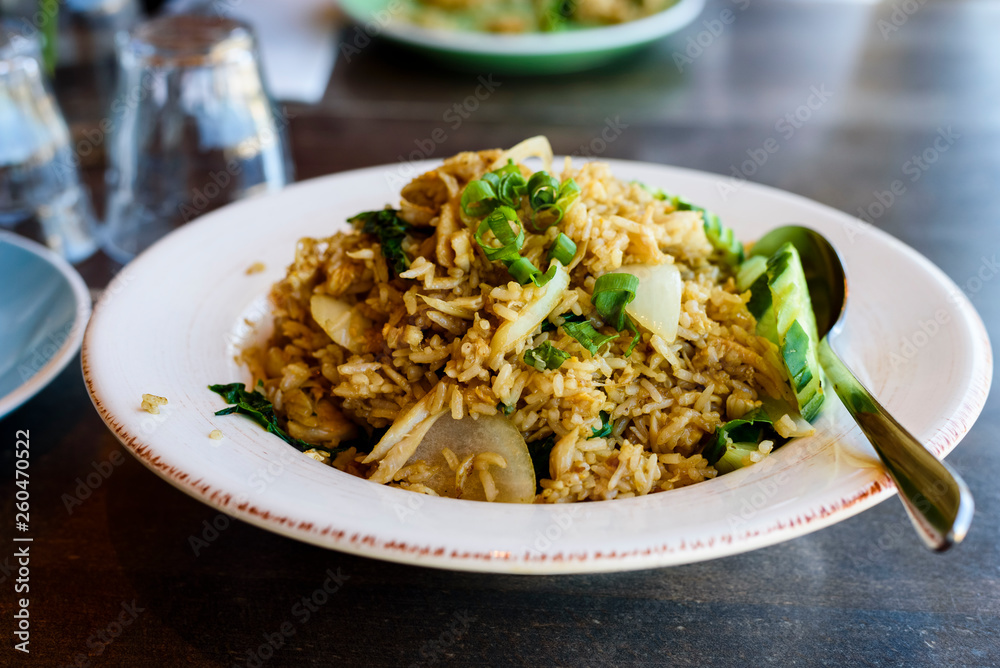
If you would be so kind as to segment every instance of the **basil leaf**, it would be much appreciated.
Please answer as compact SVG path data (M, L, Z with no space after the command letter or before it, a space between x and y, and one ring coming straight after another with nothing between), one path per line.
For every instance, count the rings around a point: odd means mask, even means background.
M409 268L410 261L402 247L402 241L413 227L400 218L397 210L387 209L378 211L362 212L348 219L350 223L361 226L361 231L378 237L382 253L388 262L390 268L398 274L405 271Z
M209 389L218 394L228 403L234 405L217 411L215 415L220 416L238 413L246 416L253 420L267 431L276 435L287 443L302 451L306 451L315 447L321 447L333 454L345 450L353 444L343 444L333 448L311 444L303 440L292 437L278 425L277 417L274 412L272 403L262 394L256 391L247 391L243 383L209 385Z

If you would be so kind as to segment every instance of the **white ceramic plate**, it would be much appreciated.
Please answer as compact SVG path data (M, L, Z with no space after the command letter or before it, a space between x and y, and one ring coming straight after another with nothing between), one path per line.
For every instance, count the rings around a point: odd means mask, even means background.
M89 292L81 277L66 261L41 245L9 232L0 232L0 418L16 409L46 386L69 362L80 348L91 305Z
M522 573L557 573L626 570L685 563L746 551L793 538L848 518L895 493L872 451L831 391L814 436L791 442L762 463L701 484L640 498L559 506L515 506L427 497L358 479L311 460L241 416L213 417L224 404L206 385L249 380L249 373L233 360L237 345L259 335L268 318L266 294L291 260L299 236L325 236L344 225L348 216L398 201L399 187L412 173L397 165L339 174L293 185L280 193L231 205L171 234L125 268L99 303L83 343L83 373L97 410L125 445L147 466L186 493L247 522L309 543L381 559L452 569ZM780 223L799 222L820 230L842 251L850 278L851 299L846 330L836 347L897 418L942 457L955 447L981 411L991 382L991 350L982 322L960 289L926 259L895 239L840 212L793 195L748 183L724 198L719 194L726 177L649 164L611 161L615 174L674 191L719 213L743 240L752 240ZM143 392L169 398L159 417L139 409ZM264 262L267 271L249 276L244 271L255 262ZM220 443L207 437L216 427L226 435ZM437 163L416 164L418 171Z
M398 16L402 3L398 0L341 0L340 5L360 27L345 34L344 49L364 48L370 36L382 36L435 57L451 66L486 74L549 74L585 70L640 48L678 31L693 21L702 11L705 0L679 0L667 9L639 20L613 25L545 33L541 32L504 34L426 28L408 23Z

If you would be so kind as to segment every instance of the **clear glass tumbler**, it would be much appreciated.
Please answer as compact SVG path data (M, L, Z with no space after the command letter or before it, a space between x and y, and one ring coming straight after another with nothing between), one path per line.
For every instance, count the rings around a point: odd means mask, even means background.
M75 264L89 257L96 249L94 220L88 192L80 181L77 158L70 145L68 128L43 75L38 32L8 21L0 21L0 227L7 228L44 243Z
M106 253L125 263L159 238L196 217L231 201L266 191L277 190L293 179L286 132L288 119L271 102L260 71L254 37L248 25L221 17L181 14L155 19L119 35L118 52L120 67L118 94L113 102L108 177L109 192L104 243Z

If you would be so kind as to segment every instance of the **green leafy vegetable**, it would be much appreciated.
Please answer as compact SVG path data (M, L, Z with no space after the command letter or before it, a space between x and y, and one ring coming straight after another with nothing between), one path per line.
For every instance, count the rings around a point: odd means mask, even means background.
M615 340L618 336L617 334L607 335L600 334L586 318L582 316L572 315L566 318L562 326L563 331L576 340L593 355L597 354L600 347L607 343Z
M516 409L516 406L506 404L499 402L496 407L503 415L508 417L514 413Z
M602 426L599 428L592 428L592 436L588 438L606 438L611 436L613 432L614 424L609 415L606 411L600 411L599 415L602 421Z
M545 341L540 346L525 351L523 357L524 362L540 371L558 369L571 355L554 346L551 342Z
M549 260L555 259L565 266L569 265L576 253L577 247L575 243L565 234L559 233L549 250L547 256Z
M218 384L209 386L210 390L220 395L228 403L234 405L216 412L215 415L220 416L236 413L243 414L255 421L267 431L276 435L286 442L302 451L309 450L316 446L300 439L293 438L279 426L272 404L264 395L256 391L247 391L243 383L232 383L226 385ZM344 446L332 450L336 452L344 450L349 446ZM324 446L325 451L330 449ZM259 386L264 386L260 381Z
M541 484L541 480L550 478L549 463L551 452L556 442L556 438L554 434L543 440L527 443L528 450L532 461L535 473L536 485L536 492L540 493L542 491Z
M595 281L594 290L591 298L594 306L601 318L620 332L627 330L635 334L624 356L629 356L639 341L640 336L637 326L629 315L625 311L625 306L634 300L639 281L638 277L625 273L609 273L601 276Z
M402 247L402 241L413 227L400 218L397 210L389 209L384 209L379 211L362 212L348 219L353 225L360 225L363 232L374 235L378 237L382 252L390 266L397 274L406 271L409 267L410 261Z

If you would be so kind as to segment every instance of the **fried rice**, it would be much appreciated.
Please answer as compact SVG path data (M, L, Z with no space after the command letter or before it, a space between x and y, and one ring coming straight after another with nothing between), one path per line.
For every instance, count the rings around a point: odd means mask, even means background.
M489 260L474 238L475 226L459 205L464 187L512 156L498 149L457 154L403 187L397 214L416 230L401 241L410 266L397 274L383 253L377 237L354 229L319 239L301 238L286 276L272 290L275 332L268 344L243 355L290 435L316 445L309 455L347 473L418 492L436 493L425 484L433 472L427 461L412 461L394 445L419 431L420 417L445 412L455 419L505 415L529 445L554 440L534 502L547 503L624 498L675 489L715 477L718 472L701 453L719 426L759 406L763 396L790 398L788 380L774 344L754 334L756 322L747 309L748 293L738 294L732 270L716 259L699 211L678 210L641 184L617 179L605 162L565 163L560 179L574 179L581 193L557 226L526 234L521 253L538 267L545 267L545 250L561 231L576 243L576 254L568 264L569 284L543 323L500 354L490 350L493 338L505 323L514 323L544 288L515 281L502 263ZM632 337L627 331L593 354L560 327L568 316L584 316L602 335L618 333L599 318L591 301L596 277L632 264L673 264L679 269L683 287L676 339L669 341L643 327L634 350L626 355ZM331 296L349 305L355 322L350 339L334 342L310 313L313 295ZM548 341L570 357L556 369L540 369L524 362L524 353ZM450 468L476 470L489 499L491 459L456 463L444 453ZM754 462L766 456L773 444L766 440L752 456ZM533 171L516 159L526 178Z

